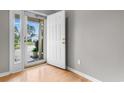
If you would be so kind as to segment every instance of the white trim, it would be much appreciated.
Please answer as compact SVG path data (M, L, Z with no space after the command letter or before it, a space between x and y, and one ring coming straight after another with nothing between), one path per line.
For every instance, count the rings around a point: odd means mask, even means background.
M94 82L103 82L91 76L81 72L74 69L70 67L67 67L68 70L73 72L85 78Z
M10 72L3 72L5 73L0 73L0 77L2 77L10 74Z
M12 21L11 23L12 19L12 11L9 11L9 70L10 74L11 72L11 63L13 58L11 57L13 57L12 54L12 49L11 51L12 47L12 43L11 45L12 41L12 32L10 32L11 31L12 31L11 25L12 27Z
M44 56L43 54L44 60L48 61L47 60L47 19L44 19L44 35L43 39L44 38L43 46L43 50Z

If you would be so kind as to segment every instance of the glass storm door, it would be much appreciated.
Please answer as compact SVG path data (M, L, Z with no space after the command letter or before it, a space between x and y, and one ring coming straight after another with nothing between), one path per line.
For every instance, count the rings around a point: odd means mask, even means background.
M44 58L43 55L43 36L44 24L44 20L39 17L35 16L35 14L27 12L25 12L24 21L24 41L25 57L24 66L26 67L31 66L36 64L41 60Z

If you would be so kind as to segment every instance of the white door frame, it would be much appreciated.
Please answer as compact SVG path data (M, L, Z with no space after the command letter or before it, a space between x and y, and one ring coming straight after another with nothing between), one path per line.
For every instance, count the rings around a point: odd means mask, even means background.
M23 45L21 48L23 54L24 52L24 32L25 27L24 18L25 18L24 13L26 11L19 10L18 11L14 10L10 10L9 13L9 40L10 38L9 43L9 53L10 51L9 56L9 70L8 74L18 72L20 71L14 71L12 70L14 61L14 53L13 55L14 51L14 45L13 47L14 43L13 41L14 39L14 31L13 33L14 29L13 30L14 27L13 22L14 18L13 15L15 14L19 14L21 19L22 19L21 25L22 23L21 27L22 25L22 30L21 28L22 32L22 36L21 37L23 37L23 38L21 38L21 42ZM28 11L26 12L30 12L38 15L45 16L45 17L48 15L45 14L33 11ZM21 59L22 63L22 70L24 70L24 64L25 60L24 59L24 55L22 55L22 61ZM46 35L45 37L46 33L46 27L44 30L44 39L46 39ZM44 55L44 60L46 60L46 55ZM46 43L45 41L44 48L46 47ZM45 22L45 28L46 26L46 20L44 20ZM44 50L46 50L45 48Z
M46 19L46 17L45 19L46 15L38 12L32 11L24 11L24 17L23 15L24 19L23 29L24 27L23 31L24 29L23 33L24 32L23 36L26 38L27 34L27 23L28 19L27 21L28 17L32 17L38 19L43 19L44 21L44 28L46 28L46 21L45 23ZM24 51L26 53L24 54L26 58L24 60L24 67L32 66L36 64L43 63L46 61L46 55L44 54L44 59L38 60L38 61L27 64L27 53L28 52ZM44 47L43 48L43 49L45 53L46 47L46 43L47 42L43 42ZM46 38L45 33L46 33L46 29L44 29L44 38L43 36L44 40L45 41L46 41L46 39L45 36ZM26 46L24 43L24 47L26 50ZM37 16L35 16L36 13ZM40 34L40 33L39 32L39 34Z

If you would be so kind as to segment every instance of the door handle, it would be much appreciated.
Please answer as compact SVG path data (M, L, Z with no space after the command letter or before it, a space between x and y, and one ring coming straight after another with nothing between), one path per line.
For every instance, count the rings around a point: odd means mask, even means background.
M65 42L62 42L62 44L65 44Z
M65 38L61 39L64 40L65 40Z

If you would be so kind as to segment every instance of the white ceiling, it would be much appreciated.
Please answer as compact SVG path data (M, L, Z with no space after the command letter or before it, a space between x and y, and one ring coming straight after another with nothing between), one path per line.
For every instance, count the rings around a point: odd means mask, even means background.
M35 11L46 14L47 15L49 15L57 12L61 10L35 10Z

